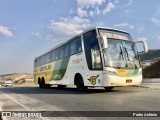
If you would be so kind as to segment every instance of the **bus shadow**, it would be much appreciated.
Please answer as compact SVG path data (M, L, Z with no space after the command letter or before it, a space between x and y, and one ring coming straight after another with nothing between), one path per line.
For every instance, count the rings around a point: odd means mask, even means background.
M85 94L89 94L104 93L108 93L119 92L122 90L118 90L112 89L114 90L107 91L103 89L95 89L91 88L90 90L90 88L85 91L77 91L77 89L75 88L68 88L70 87L64 88L53 87L47 88L41 88L41 89L37 87L9 87L11 88L3 87L5 88L0 88L0 92L1 91L5 93L22 94L81 94L79 95Z

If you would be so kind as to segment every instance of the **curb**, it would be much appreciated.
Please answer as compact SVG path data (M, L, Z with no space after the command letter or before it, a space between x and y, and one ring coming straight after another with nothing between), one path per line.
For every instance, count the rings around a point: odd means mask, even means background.
M160 90L160 83L142 83L140 86L140 87L145 88L147 88L155 90Z

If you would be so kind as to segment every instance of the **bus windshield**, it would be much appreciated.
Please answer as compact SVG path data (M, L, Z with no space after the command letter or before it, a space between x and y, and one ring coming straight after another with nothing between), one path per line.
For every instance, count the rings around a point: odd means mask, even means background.
M136 45L135 47L134 42L130 41L123 40L111 39L107 39L108 41L108 48L105 48L103 52L104 56L105 64L106 67L110 67L123 68L139 68L140 66L139 62L139 58L137 52Z

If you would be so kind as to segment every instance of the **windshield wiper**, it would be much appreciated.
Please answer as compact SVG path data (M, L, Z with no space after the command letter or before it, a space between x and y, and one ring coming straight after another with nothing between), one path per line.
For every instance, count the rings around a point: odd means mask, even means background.
M135 70L136 69L138 68L135 62L130 60L130 56L131 58L132 56L131 57L127 50L125 46L124 49L127 55L128 61L133 62L135 66ZM127 66L127 62L126 60L126 64Z
M122 46L120 44L120 49L118 62L117 68L120 69L119 64L120 59L121 61L121 56L124 62L123 50L122 52Z

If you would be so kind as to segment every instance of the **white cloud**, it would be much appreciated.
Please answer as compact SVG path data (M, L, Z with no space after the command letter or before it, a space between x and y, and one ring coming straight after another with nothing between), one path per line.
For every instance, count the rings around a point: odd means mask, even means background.
M115 0L115 2L113 3L118 4L119 2L119 0Z
M130 25L129 23L122 23L113 25L115 27L129 27L130 29L134 29L134 25Z
M159 6L156 10L155 14L156 16L160 16L160 8Z
M90 11L89 14L89 16L93 16L92 17L96 14L92 11Z
M129 3L128 1L127 6L130 6L133 2L133 0L129 0Z
M99 15L101 11L100 11L99 7L96 7L95 12L98 16Z
M139 41L147 41L149 39L146 37L140 37L135 40Z
M50 21L50 25L49 27L52 31L53 32L53 36L58 39L62 39L61 40L65 38L65 40L69 38L82 32L83 32L84 29L87 29L92 26L92 25L89 19L81 18L77 16L73 16L75 17L60 18L62 19L55 21L56 20L52 20Z
M73 9L70 9L69 14L73 14L74 13Z
M107 13L112 11L116 6L117 3L118 5L119 1L120 0L108 0L106 3L106 0L77 0L77 7L78 5L77 10L77 15L80 17L87 17L92 16L92 17L96 15L103 14L103 15L107 14Z
M137 29L138 33L142 33L144 31L144 27L140 26L142 27L138 27Z
M80 17L87 17L88 16L87 11L82 9L79 7L78 7L77 11L77 15Z
M45 35L38 32L34 33L32 33L33 36L39 40L52 41L56 41L53 35L54 34L49 34Z
M100 22L96 23L96 26L103 26L105 24L103 22Z
M0 26L0 35L2 35L8 37L12 37L13 35L13 33L9 30L11 29L5 26Z
M132 11L129 10L125 10L125 13L130 13Z
M153 17L152 16L151 20L153 23L159 26L160 26L160 20Z
M94 8L96 6L103 5L101 4L105 2L105 0L77 0L78 6L81 8L87 8L87 9L91 7Z
M109 12L115 8L115 5L113 3L109 2L104 10L102 11L103 15L104 15Z
M38 32L34 33L31 34L34 36L39 37L40 35L40 33Z

